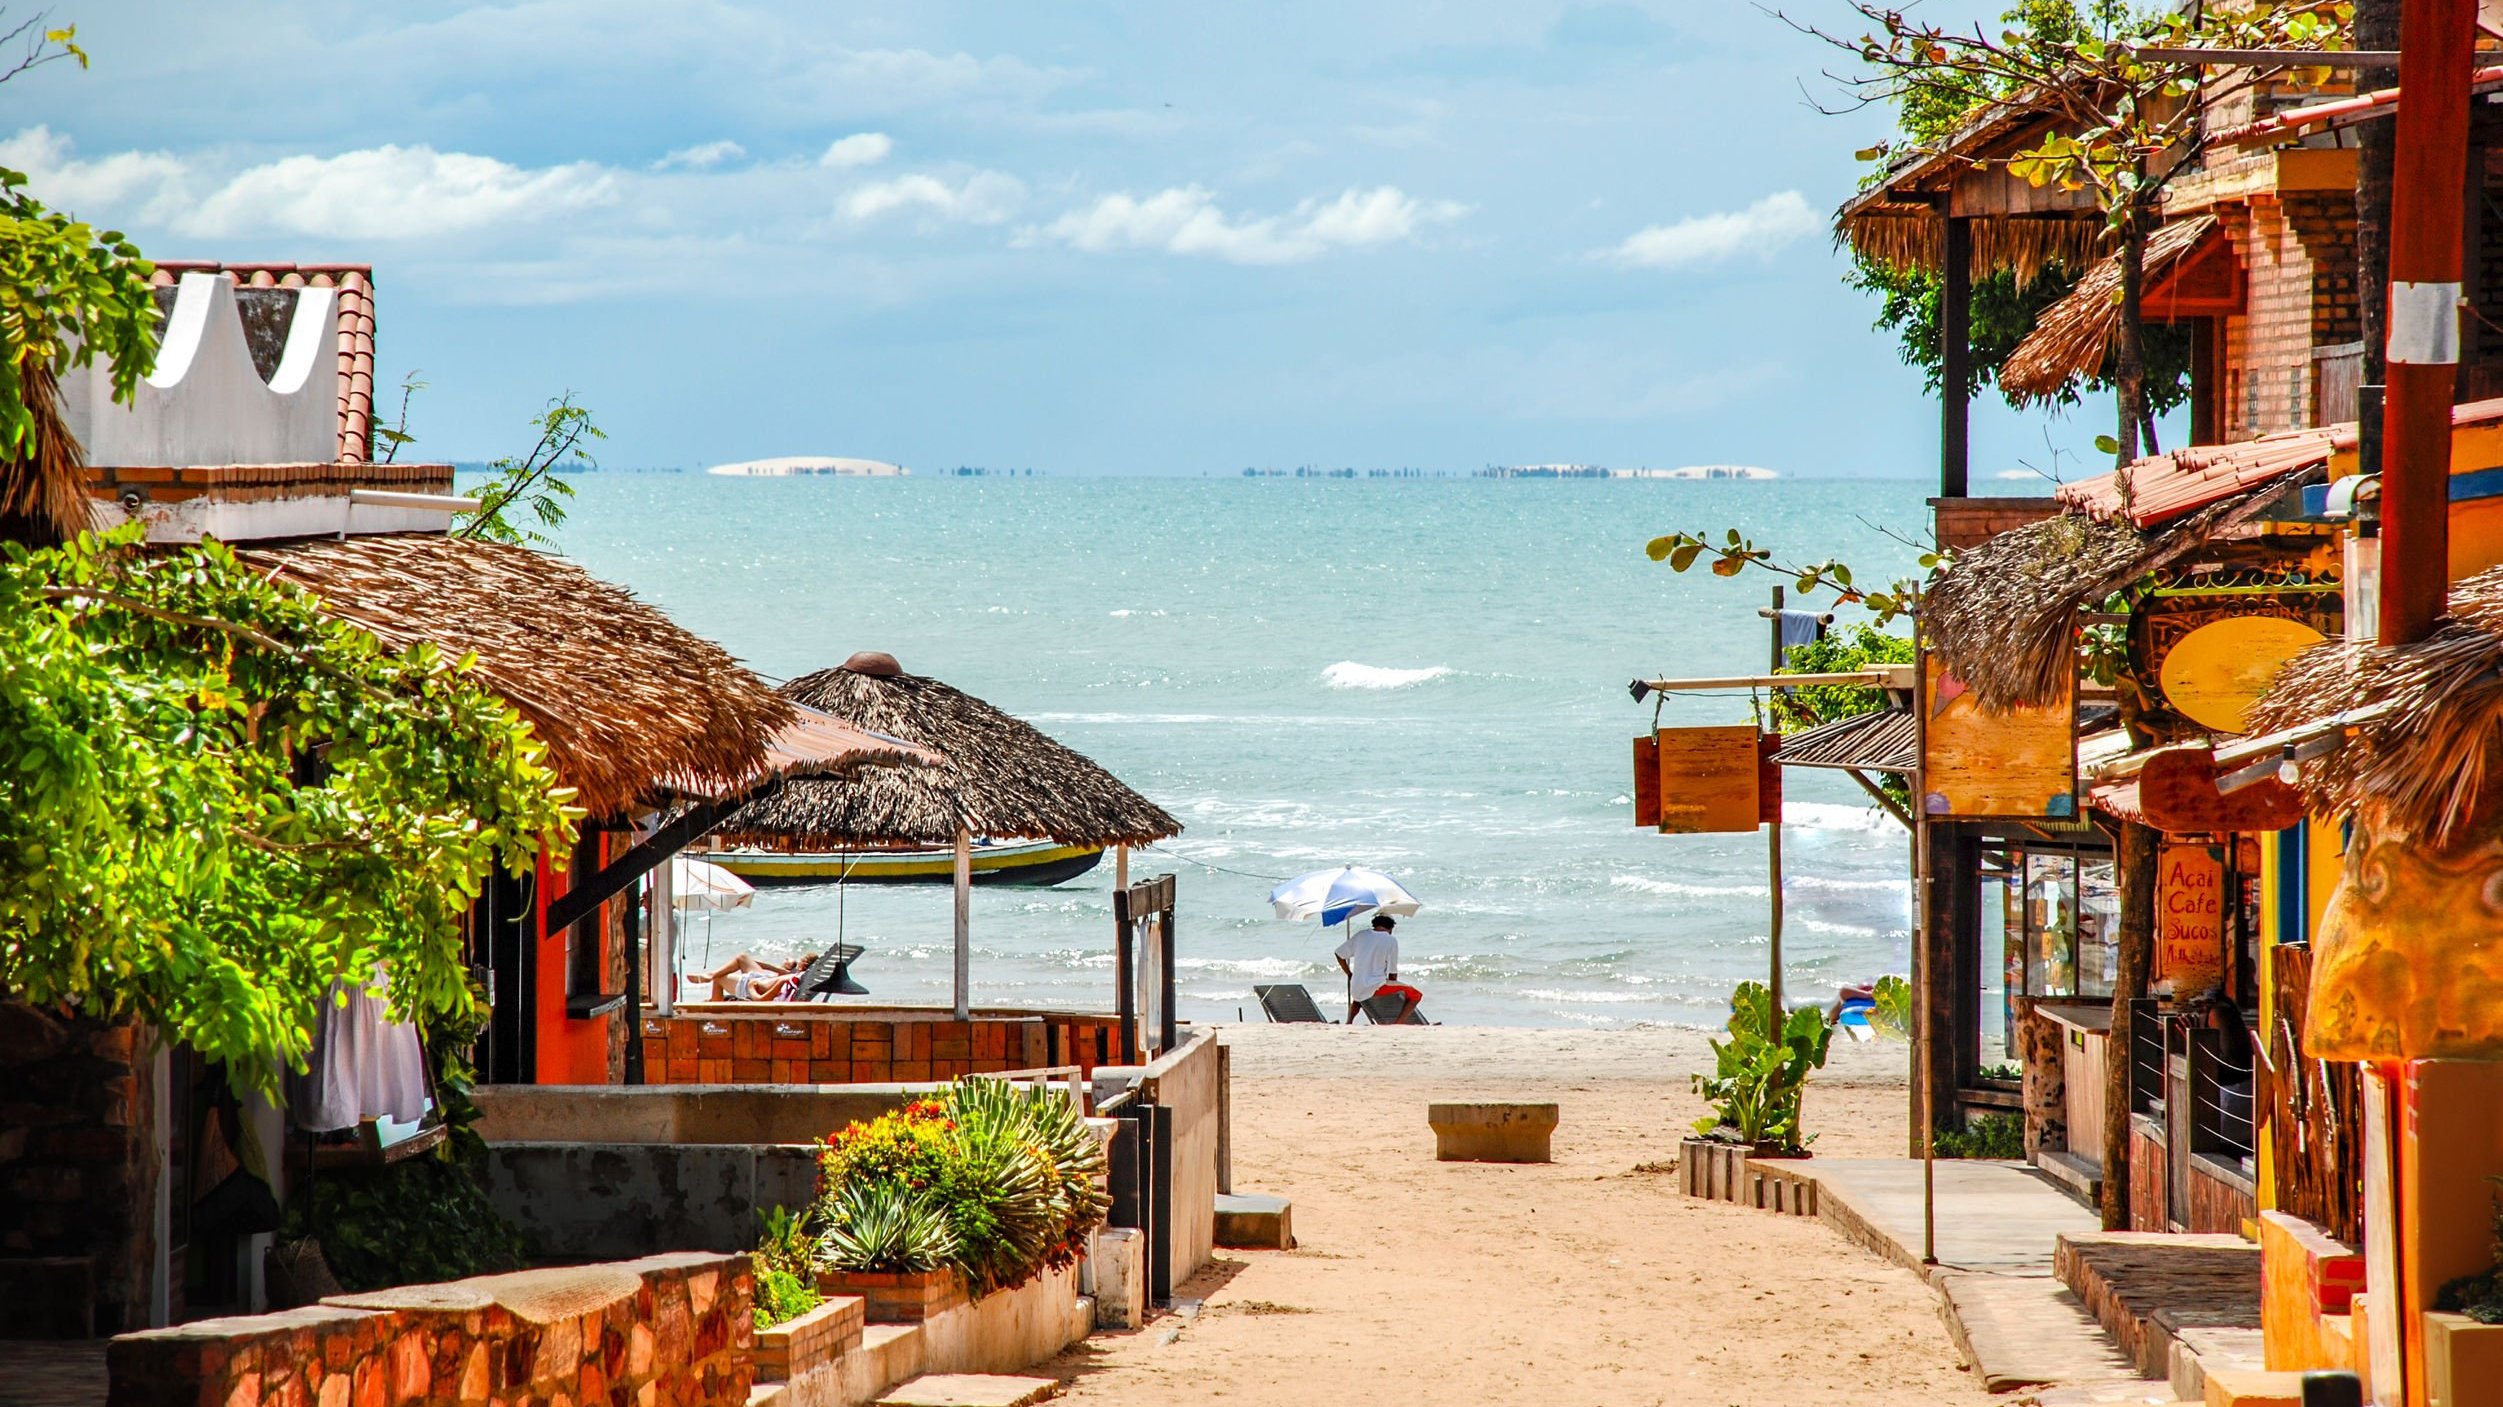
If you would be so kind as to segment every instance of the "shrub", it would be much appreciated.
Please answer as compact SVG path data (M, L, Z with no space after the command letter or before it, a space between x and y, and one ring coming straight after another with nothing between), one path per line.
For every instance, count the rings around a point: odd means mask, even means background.
M821 1212L831 1264L859 1270L917 1269L941 1264L961 1272L977 1294L1021 1284L1036 1273L1073 1263L1108 1206L1095 1182L1104 1167L1100 1145L1075 1106L1046 1087L969 1078L952 1085L941 1100L922 1100L876 1120L850 1126L822 1145Z
M1987 1114L1971 1117L1963 1130L1940 1130L1933 1134L1932 1148L1935 1156L1944 1158L2020 1160L2024 1158L2024 1125L2021 1117L2009 1114Z
M779 1206L758 1211L763 1224L756 1250L752 1253L755 1326L766 1329L806 1313L821 1303L813 1282L818 1247L806 1228L806 1217Z
M1833 1031L1822 1012L1812 1009L1793 1010L1776 1026L1770 991L1761 983L1743 983L1733 995L1728 1042L1711 1041L1717 1065L1714 1075L1692 1075L1693 1088L1713 1103L1715 1113L1695 1123L1697 1133L1723 1137L1752 1146L1769 1144L1789 1152L1804 1148L1806 1141L1799 1132L1804 1086L1808 1073L1824 1064Z

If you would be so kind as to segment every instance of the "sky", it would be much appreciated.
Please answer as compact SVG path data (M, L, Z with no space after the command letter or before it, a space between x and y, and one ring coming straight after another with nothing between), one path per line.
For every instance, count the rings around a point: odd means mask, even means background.
M519 451L530 415L564 391L595 411L612 467L685 467L784 454L862 455L931 471L969 465L1056 473L1237 473L1247 466L1469 471L1501 463L1756 464L1795 476L1934 476L1938 412L1843 272L1828 229L1886 115L1826 116L1836 55L1755 6L1724 0L1567 4L1533 0L1432 0L1409 4L734 4L695 0L528 0L513 4L59 0L94 66L51 65L0 86L0 158L50 204L128 232L153 256L372 264L386 415L403 376L422 379L409 415L423 457L471 460ZM1984 401L1976 410L1976 491L2040 492L2034 470L2091 474L2099 407L2055 423ZM1795 0L1795 14L1841 26L1844 0Z

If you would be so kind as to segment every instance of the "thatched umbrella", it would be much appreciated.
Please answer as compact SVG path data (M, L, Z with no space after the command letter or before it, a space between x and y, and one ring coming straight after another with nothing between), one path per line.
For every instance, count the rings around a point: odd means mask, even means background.
M1179 833L1181 823L1087 758L998 708L935 679L905 673L891 654L862 651L837 668L813 673L781 686L790 699L867 729L931 749L946 759L935 768L869 768L848 779L797 781L733 816L717 833L725 843L791 851L828 850L868 845L953 845L955 853L955 1010L960 1018L969 1011L969 897L973 835L1108 847L1150 843Z

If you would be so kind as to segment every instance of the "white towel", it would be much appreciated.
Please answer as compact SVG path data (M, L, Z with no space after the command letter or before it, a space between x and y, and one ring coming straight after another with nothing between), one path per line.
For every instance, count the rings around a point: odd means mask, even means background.
M383 996L336 984L324 1003L306 1075L291 1082L292 1117L297 1126L318 1133L353 1127L367 1119L385 1118L412 1124L423 1117L429 1102L424 1053L417 1030L412 1024L391 1021ZM346 990L346 1004L337 1003L340 991Z

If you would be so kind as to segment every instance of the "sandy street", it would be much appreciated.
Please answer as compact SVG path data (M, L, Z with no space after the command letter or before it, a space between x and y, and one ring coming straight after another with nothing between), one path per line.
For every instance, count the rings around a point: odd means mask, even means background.
M1235 1049L1234 1186L1292 1197L1299 1248L1289 1253L1228 1251L1188 1291L1206 1298L1197 1319L1161 1318L1140 1334L1097 1337L1057 1362L1071 1401L1089 1404L1237 1403L1313 1407L1324 1402L1590 1404L1948 1404L1991 1400L1964 1370L1927 1289L1910 1273L1848 1245L1818 1222L1684 1199L1664 1169L1682 1129L1703 1112L1685 1077L1709 1058L1700 1033L1676 1030L1595 1032L1247 1026L1224 1028ZM1820 1151L1882 1157L1901 1148L1903 1046L1842 1048L1809 1094L1808 1121ZM1564 1106L1551 1166L1438 1164L1424 1113L1429 1100L1474 1098L1554 1099Z

